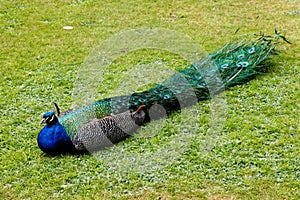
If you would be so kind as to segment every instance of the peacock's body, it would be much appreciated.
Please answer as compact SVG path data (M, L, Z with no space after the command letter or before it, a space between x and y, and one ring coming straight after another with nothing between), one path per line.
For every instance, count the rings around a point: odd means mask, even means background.
M113 144L127 137L126 133L132 134L136 129L136 124L140 125L149 120L149 112L152 107L156 116L150 116L150 118L161 118L164 114L160 108L163 107L167 114L195 103L195 99L197 101L209 99L211 92L216 93L221 92L223 88L227 88L238 84L242 84L252 79L255 75L259 74L266 69L269 55L273 53L274 48L280 38L286 39L276 32L275 37L265 36L261 34L258 38L245 39L226 45L221 49L215 53L210 55L200 62L195 63L185 69L180 70L175 74L161 84L158 84L148 90L130 95L120 96L100 100L88 105L64 114L58 118L51 112L46 113L43 117L46 125L39 134L38 139L39 147L46 153L54 154L68 152L73 152L77 150L88 149L97 150L108 145L104 140L108 140ZM125 124L135 126L127 130L121 128ZM126 110L135 110L136 118L132 118L132 114ZM143 105L143 110L137 109ZM103 118L114 114L113 117Z

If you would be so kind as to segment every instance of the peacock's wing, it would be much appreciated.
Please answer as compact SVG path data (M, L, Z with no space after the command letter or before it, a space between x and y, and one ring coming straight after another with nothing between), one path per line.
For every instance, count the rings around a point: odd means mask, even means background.
M145 113L140 107L137 111L133 112L127 111L114 115L109 116L99 119L93 119L88 123L82 126L76 134L71 139L76 149L81 150L88 150L89 152L93 152L102 149L120 141L124 139L130 135L136 132L136 131L143 122L145 118Z
M76 149L81 150L87 150L90 152L92 152L111 146L113 143L108 136L109 136L108 132L113 129L115 128L115 124L111 118L104 118L102 119L94 119L92 120L88 123L82 126L76 134L71 139Z

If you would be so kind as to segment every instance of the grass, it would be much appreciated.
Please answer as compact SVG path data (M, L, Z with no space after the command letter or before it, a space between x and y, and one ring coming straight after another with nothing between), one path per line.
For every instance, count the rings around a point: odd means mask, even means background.
M267 199L300 199L299 96L299 4L297 0L261 1L256 0L210 1L179 1L175 3L170 1L100 1L62 1L58 3L39 1L4 1L0 5L0 63L1 67L0 86L0 107L1 111L0 130L0 181L1 187L0 198L5 199L96 199ZM41 128L38 123L43 113L52 109L53 102L58 102L62 110L68 110L72 105L72 93L78 70L87 57L98 44L122 31L149 27L159 27L173 30L189 36L208 52L212 52L231 40L231 36L237 28L241 27L239 34L252 34L262 30L267 33L273 33L274 28L284 32L293 44L279 46L283 53L274 58L275 66L269 73L241 86L237 86L226 91L222 97L226 99L226 116L214 147L207 152L203 150L203 142L212 122L210 106L213 102L205 101L174 115L167 119L150 124L141 130L139 136L133 137L98 155L69 155L54 157L45 156L38 148L36 140L37 134ZM158 58L164 62L179 69L185 63L175 55L165 52L140 50L118 59L115 64L115 70L104 78L108 80L122 79L122 72L132 65L136 66L141 62L151 62ZM191 132L200 134L184 137L190 142L177 152L168 154L173 144L179 141L181 134ZM111 94L112 90L100 88L103 96ZM75 28L68 31L62 28L69 24ZM117 86L118 82L113 81L109 87ZM118 161L112 159L124 154Z

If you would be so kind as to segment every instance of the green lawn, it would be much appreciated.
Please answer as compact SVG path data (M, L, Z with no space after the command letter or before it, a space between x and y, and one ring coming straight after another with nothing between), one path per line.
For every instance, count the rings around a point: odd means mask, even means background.
M171 1L62 1L55 3L48 1L14 1L2 0L0 4L0 63L1 67L0 84L0 108L1 112L0 127L0 169L1 199L169 199L300 199L300 185L299 82L300 69L299 52L300 9L298 0L285 0L271 1L249 0L217 1L210 0L198 1L179 1L175 3ZM39 124L43 113L52 109L54 101L58 103L63 111L73 106L73 94L77 72L82 66L86 58L102 42L121 32L128 30L155 27L169 29L188 36L203 47L208 52L213 52L231 40L236 29L240 27L239 37L263 31L268 34L273 34L275 29L286 33L287 38L294 44L283 44L278 47L283 52L273 59L275 64L268 74L261 76L246 84L234 87L224 92L219 98L226 101L219 114L227 114L215 118L212 114L213 101L204 101L173 115L167 119L152 123L142 128L137 136L129 139L98 155L68 155L53 157L43 154L37 146L36 137L41 128ZM96 97L110 96L131 66L137 66L158 60L177 69L188 63L170 52L143 49L118 58L111 67L111 73L104 74L103 82L95 93ZM215 138L210 138L211 147L207 138L212 128L217 128ZM73 30L63 30L66 25L73 26ZM183 136L184 141L182 147L177 145ZM206 144L209 150L203 149ZM189 131L196 134L188 135Z

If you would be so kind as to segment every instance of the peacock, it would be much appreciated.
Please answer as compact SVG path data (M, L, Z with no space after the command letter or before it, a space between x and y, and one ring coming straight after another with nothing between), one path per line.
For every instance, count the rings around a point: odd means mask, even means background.
M54 111L48 112L44 114L41 123L47 123L38 135L38 145L41 150L48 154L55 155L65 153L76 153L85 151L92 152L100 150L105 148L124 139L137 131L140 126L154 119L158 119L191 105L198 101L210 99L212 93L217 94L230 87L248 82L257 75L264 73L269 66L271 66L270 60L271 56L277 54L275 48L281 38L288 42L285 37L275 30L275 36L268 36L261 33L229 43L214 53L210 54L202 60L195 62L188 67L178 71L169 78L160 84L155 85L149 89L141 92L134 92L133 94L101 99L88 105L61 113L56 103Z

